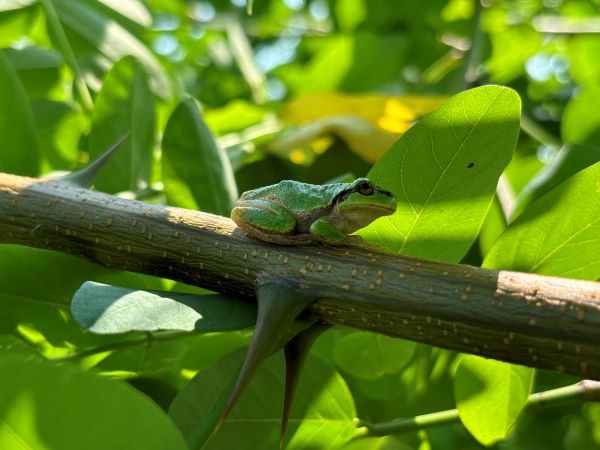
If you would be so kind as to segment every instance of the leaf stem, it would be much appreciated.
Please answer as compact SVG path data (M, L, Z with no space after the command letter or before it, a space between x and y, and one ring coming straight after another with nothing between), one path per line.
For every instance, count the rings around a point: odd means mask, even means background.
M468 51L468 57L463 70L464 71L463 78L466 88L471 88L476 86L479 79L478 71L478 67L480 63L483 46L484 33L480 26L481 20L481 16L483 8L483 3L479 0L475 0L475 9L473 21L473 27L470 42L470 47Z
M440 426L460 423L458 408L454 409L421 415L410 418L401 418L383 422L371 423L358 419L355 438L381 436L425 429ZM565 401L579 400L596 402L600 401L600 381L583 380L575 384L551 390L531 394L528 398L525 408L542 407L556 404Z
M526 113L522 112L521 117L521 129L530 136L534 139L540 143L556 149L557 150L561 148L563 144L560 140L547 131L541 126L528 116Z
M111 351L124 349L141 345L150 345L156 341L165 341L179 338L185 336L190 336L193 334L187 331L183 332L177 332L145 333L144 335L125 340L89 348L75 352L65 356L54 358L49 358L49 360L55 362L76 361L89 356Z

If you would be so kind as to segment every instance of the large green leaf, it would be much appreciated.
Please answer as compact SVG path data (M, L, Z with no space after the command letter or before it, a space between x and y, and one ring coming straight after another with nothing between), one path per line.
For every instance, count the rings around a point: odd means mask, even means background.
M518 197L516 207L512 217L515 217L522 213L532 202L538 199L556 187L571 176L597 162L600 161L600 141L597 146L592 143L586 144L574 144L564 145L553 160L532 177Z
M491 445L496 442L505 439L512 430L515 423L526 402L531 389L533 377L533 369L503 362L485 359L474 355L467 355L462 360L455 375L454 393L460 419L473 436L484 445Z
M309 357L302 375L291 413L287 436L289 441L285 449L336 448L352 438L355 427L353 420L355 413L352 398L342 378L319 358ZM202 448L209 450L231 448L246 450L277 448L277 443L282 412L284 377L283 359L279 353L267 361L258 372L225 423L216 435ZM244 352L238 351L197 375L174 401L169 413L188 440L198 442L200 436L207 437L220 415L228 397L228 388L236 377Z
M163 291L154 291L138 290L92 282L88 282L83 284L75 294L71 304L71 311L74 317L81 326L94 333L105 334L125 333L131 331L179 330L188 331L222 331L246 328L254 325L256 321L256 303L238 300L219 294L198 295Z
M0 4L0 29L3 31L0 34L0 48L10 47L16 41L31 32L37 16L38 11L37 4L38 0L3 0Z
M204 122L197 103L192 99L186 99L179 104L169 119L164 133L163 144L163 175L165 190L169 204L176 206L228 216L237 197L237 190L230 163L223 150L218 147L214 137Z
M87 127L85 119L80 109L69 103L40 99L32 102L32 108L41 142L41 146L44 159L43 173L55 170L65 170L73 168L78 156L78 145L82 134Z
M32 99L49 97L53 93L58 94L64 86L59 86L60 78L60 70L63 65L63 59L61 55L55 51L34 46L28 46L19 49L9 48L4 50L6 56L19 77L29 98Z
M494 82L504 83L513 80L524 72L526 61L541 48L541 35L537 32L528 24L523 24L505 28L502 31L491 34L492 54L490 58L487 62L487 68Z
M529 206L506 230L497 241L484 260L483 267L487 268L512 270L575 278L595 280L600 278L600 194L600 162L571 177Z
M399 201L395 215L383 217L358 233L374 243L403 254L418 256L453 262L459 261L476 239L493 197L500 174L510 160L519 130L520 101L518 95L510 89L497 86L485 86L458 94L436 110L422 119L382 156L369 173L369 177L378 184L394 192Z
M138 391L124 383L97 376L90 373L80 372L65 366L60 367L41 362L16 358L3 352L0 356L0 382L4 388L0 401L0 448L7 449L65 450L148 449L162 450L166 449L183 450L188 449L181 435L161 409Z
M158 95L167 99L171 94L171 88L170 83L158 61L152 52L133 34L103 11L103 7L98 7L97 2L88 2L65 0L46 0L51 2L62 25L78 64L86 74L88 83L96 84L107 66L127 55L133 55L145 68L149 74L151 88Z
M411 341L407 341L367 332L352 332L339 339L333 346L333 359L338 366L345 371L355 376L366 380L379 378L387 374L396 373L408 363L414 353L417 344Z
M569 59L571 72L573 77L578 84L584 85L597 86L600 82L600 64L597 58L590 58L590 55L594 55L600 53L600 37L596 34L580 34L571 37L568 42L567 52Z
M88 345L106 342L107 338L83 332L69 314L68 305L74 293L84 281L92 279L113 283L136 285L145 288L158 288L162 286L145 281L151 277L115 271L80 259L70 255L13 245L0 245L0 333L15 333L17 329L21 332L24 325L28 330L34 330L55 346L64 346L66 341L76 345Z
M149 89L144 71L133 57L128 56L118 61L109 72L96 99L92 120L92 129L90 135L90 155L93 160L109 148L120 138L130 131L130 135L100 174L94 184L97 189L112 193L128 190L134 191L147 187L150 181L155 128L155 117L153 97Z
M600 103L600 78L599 85L590 86L586 87L580 91L570 100L566 106L561 124L561 134L565 143L574 144L582 144L587 143L600 147L600 114L597 113L598 104Z
M28 176L38 176L40 165L40 144L30 105L22 85L15 72L2 51L0 51L0 100L0 135L2 140L0 154L0 171Z

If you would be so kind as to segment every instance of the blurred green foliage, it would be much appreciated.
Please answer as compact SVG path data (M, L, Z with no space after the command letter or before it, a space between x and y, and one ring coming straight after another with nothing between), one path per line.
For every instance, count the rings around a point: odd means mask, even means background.
M600 253L598 178L600 155L600 3L596 0L455 0L255 0L250 17L243 0L186 1L160 0L1 0L0 9L0 170L30 177L78 169L129 131L131 137L95 185L98 190L226 215L238 192L290 178L315 183L365 175L388 144L442 99L479 85L502 84L518 92L522 105L521 131L512 160L501 176L504 189L483 219L497 177L507 161L491 163L486 195L468 232L459 224L474 218L441 214L459 210L456 203L431 205L432 224L450 223L462 242L432 242L440 226L418 229L432 240L411 254L440 257L500 269L536 270L598 280L596 256ZM234 369L229 354L247 344L248 332L155 336L150 346L141 334L101 336L84 333L71 318L67 302L87 279L141 289L170 289L172 281L110 270L57 253L1 244L0 251L0 368L0 377L11 393L0 402L0 415L31 448L146 448L168 440L172 449L182 447L175 423L188 435L186 420L201 421L213 401ZM305 394L293 415L291 448L402 449L474 449L503 438L493 449L600 449L600 406L576 403L520 412L531 370L504 366L496 378L485 375L491 366L443 350L335 328L319 338L314 353L322 359L308 369ZM279 360L273 359L258 378L256 391L264 394L240 401L239 428L227 423L222 449L233 435L240 449L275 447L277 427L254 428L252 419L278 420L280 399L267 388L281 385ZM410 148L411 174L395 178L399 155L386 157L395 163L373 169L385 185L407 179L426 205L440 180L462 185L459 172L436 176L436 155L425 154L425 137L441 120L459 124L461 112L455 102L431 115L414 133L421 145ZM350 442L353 415L373 423L457 407L474 437L460 424ZM533 391L552 389L578 380L556 373L536 372ZM463 147L437 131L450 160ZM0 448L15 448L14 435L0 427ZM49 359L65 357L77 363L56 365L40 361L33 348ZM334 122L324 110L355 116L352 122ZM90 420L101 430L88 445ZM501 428L488 419L497 413L504 419ZM467 116L478 112L475 104L461 111ZM351 101L328 95L333 91L345 93ZM78 433L62 432L65 421ZM361 351L371 366L360 367ZM90 372L119 379L112 382Z

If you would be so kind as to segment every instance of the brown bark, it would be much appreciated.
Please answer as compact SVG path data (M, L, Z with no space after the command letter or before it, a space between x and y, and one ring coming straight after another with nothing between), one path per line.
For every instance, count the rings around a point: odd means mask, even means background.
M38 180L0 173L0 242L18 244L67 252L107 266L155 275L197 285L234 296L253 298L255 285L262 277L277 279L318 298L309 309L326 321L501 360L593 378L600 378L600 283L478 268L417 259L362 247L292 247L267 244L244 236L229 219L204 213L128 200L72 186L60 180Z

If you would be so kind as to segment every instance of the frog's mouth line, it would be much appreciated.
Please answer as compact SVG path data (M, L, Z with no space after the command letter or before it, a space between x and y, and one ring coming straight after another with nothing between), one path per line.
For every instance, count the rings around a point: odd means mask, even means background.
M371 204L367 206L369 210L379 210L388 212L392 212L392 213L396 211L396 207L392 207L380 205L375 205ZM364 208L366 206L364 205L350 205L351 208L354 207L358 209Z

